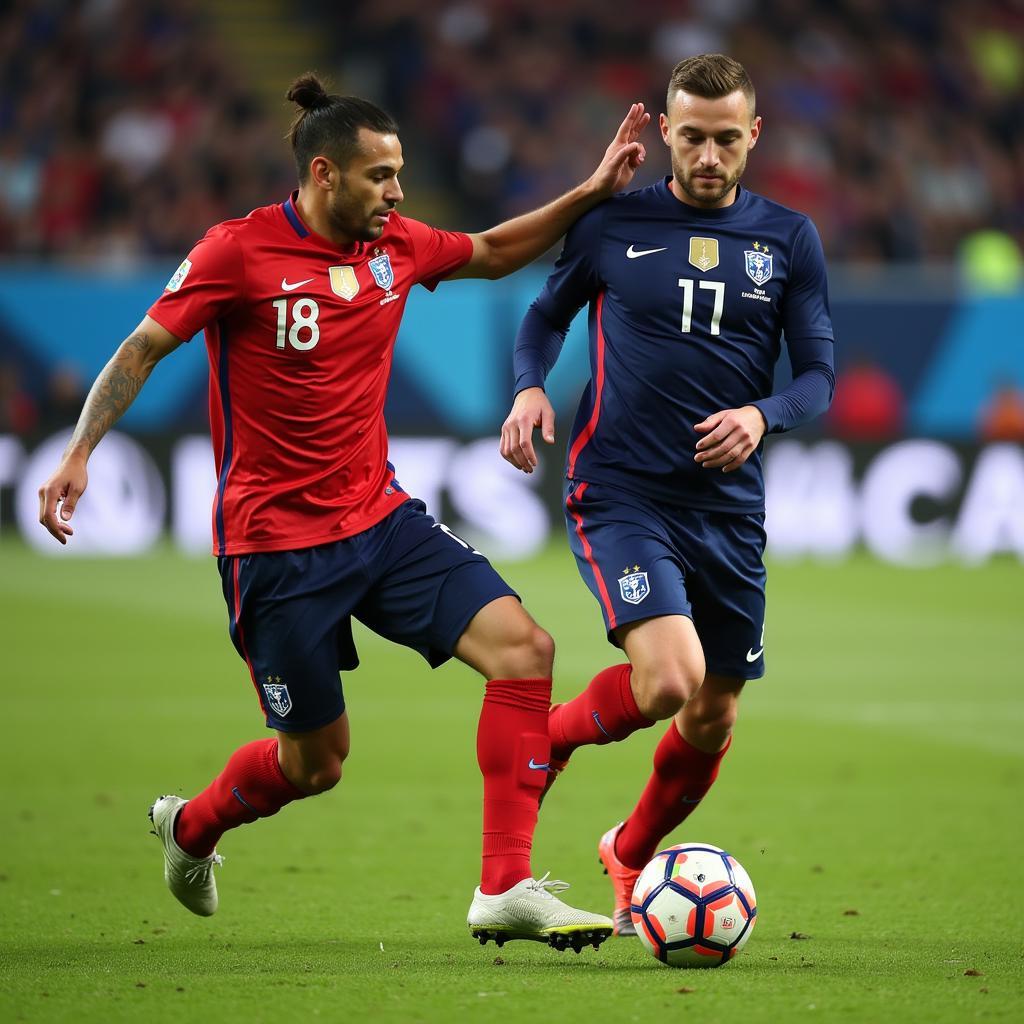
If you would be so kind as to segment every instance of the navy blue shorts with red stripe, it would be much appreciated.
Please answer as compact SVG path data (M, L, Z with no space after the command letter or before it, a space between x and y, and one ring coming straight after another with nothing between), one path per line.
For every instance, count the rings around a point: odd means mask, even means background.
M343 540L293 551L221 556L218 560L229 617L230 636L238 652L247 663L269 727L286 732L310 731L332 722L346 710L339 672L353 670L360 664L350 625L353 617L384 638L416 650L435 668L449 659L458 640L475 614L497 597L517 596L482 555L426 513L424 503L412 498L369 529Z
M764 514L736 514L657 504L622 489L575 480L567 481L565 508L569 540L581 575L601 606L610 643L621 647L614 631L630 623L661 616L681 614L692 619L703 648L708 671L733 678L754 679L764 675L764 622L766 571L762 560L765 542Z

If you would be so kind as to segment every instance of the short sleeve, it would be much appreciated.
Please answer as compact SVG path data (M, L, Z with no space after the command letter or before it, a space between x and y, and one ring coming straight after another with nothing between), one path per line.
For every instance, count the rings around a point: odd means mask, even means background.
M823 250L819 236L812 222L805 218L794 239L792 250L789 283L783 300L782 315L783 329L787 339L815 338L832 340L834 336L830 313L826 272Z
M187 341L209 324L221 319L236 306L244 294L244 263L240 244L234 234L222 225L216 225L194 247L169 281L163 293L149 309L148 314L175 337Z
M415 220L403 217L401 221L409 236L416 268L416 282L433 291L439 282L466 264L472 256L473 243L466 233L441 230Z

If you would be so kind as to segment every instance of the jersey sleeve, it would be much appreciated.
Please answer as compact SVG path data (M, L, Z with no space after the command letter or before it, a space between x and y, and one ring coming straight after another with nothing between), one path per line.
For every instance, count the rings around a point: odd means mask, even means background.
M244 263L240 243L231 231L219 225L212 228L194 247L167 284L163 293L149 309L147 314L176 337L187 342L207 325L220 319L236 306L244 294Z
M769 433L783 432L804 424L825 412L831 403L835 391L834 344L829 338L809 338L788 339L787 344L793 375L791 383L779 393L751 403L762 412Z
M789 279L782 305L782 325L787 341L809 338L834 340L829 304L826 270L823 250L818 233L809 217L804 219L793 240Z
M431 290L435 289L440 281L467 263L472 255L473 243L466 233L441 230L415 220L403 217L401 221L409 236L416 269L415 276L416 282Z
M529 387L543 387L547 375L555 364L573 318L601 289L599 261L604 208L599 207L581 217L568 232L564 246L552 272L539 295L529 308L517 333L514 352L515 394Z

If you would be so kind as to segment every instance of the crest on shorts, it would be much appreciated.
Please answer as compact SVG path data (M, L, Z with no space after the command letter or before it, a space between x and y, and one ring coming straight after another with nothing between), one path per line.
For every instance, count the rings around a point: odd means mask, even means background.
M635 571L621 577L618 581L622 599L628 603L636 605L643 601L650 592L650 588L647 572Z
M268 683L261 684L270 708L277 716L283 717L287 715L293 707L287 685L279 683Z
M332 291L347 301L351 300L359 291L360 286L353 268L347 264L342 266L333 266L329 268L329 275Z
M757 286L761 286L771 279L773 271L773 257L768 250L767 246L762 247L755 242L755 250L744 250L746 274Z
M717 238L691 236L689 244L689 251L688 262L703 273L719 265L719 247Z
M394 282L394 274L389 255L386 252L369 260L367 265L371 272L375 281L379 287L388 292Z

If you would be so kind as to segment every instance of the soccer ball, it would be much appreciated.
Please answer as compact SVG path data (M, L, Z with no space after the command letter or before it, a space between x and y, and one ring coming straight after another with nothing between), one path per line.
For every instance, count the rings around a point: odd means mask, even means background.
M756 920L756 901L753 886L745 869L727 852L708 844L681 844L659 851L641 872L633 891L631 914L638 936L651 954L667 965L677 967L717 967L729 961L748 940Z

